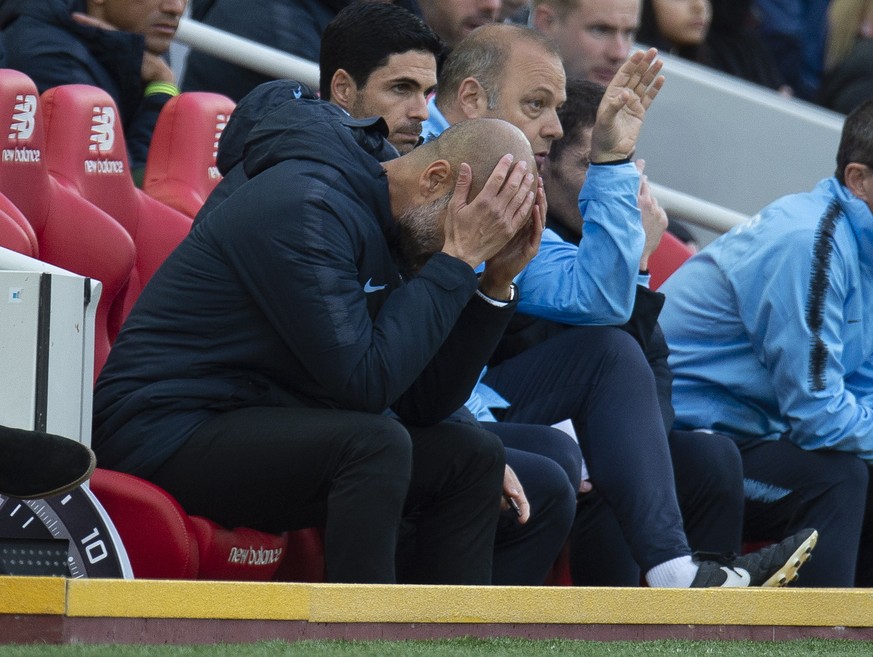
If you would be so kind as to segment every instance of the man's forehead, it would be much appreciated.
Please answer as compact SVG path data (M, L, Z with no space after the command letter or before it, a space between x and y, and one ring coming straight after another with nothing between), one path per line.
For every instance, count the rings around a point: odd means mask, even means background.
M408 81L429 87L436 84L436 58L432 53L425 51L412 50L401 53L394 53L389 56L385 64L375 69L370 78L376 77L397 82Z
M519 40L512 43L509 55L509 62L503 68L501 86L506 86L508 82L526 73L537 74L527 85L529 91L542 90L558 96L561 103L565 100L565 73L562 60L558 55L549 51L536 41Z

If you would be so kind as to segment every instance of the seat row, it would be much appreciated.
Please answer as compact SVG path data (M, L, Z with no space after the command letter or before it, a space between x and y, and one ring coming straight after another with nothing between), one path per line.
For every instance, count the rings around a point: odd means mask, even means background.
M0 245L75 273L102 281L103 289L95 321L95 378L106 360L111 344L144 285L190 229L193 216L220 178L215 163L218 139L235 103L215 93L181 94L165 106L155 130L142 190L133 185L119 113L111 97L99 88L83 85L63 85L39 94L32 80L18 71L0 68L0 124L6 128L0 150ZM138 477L97 468L90 485L121 535L136 577L270 580L281 568L287 579L321 580L323 570L321 539L316 530L276 536L245 528L225 529L206 519L188 515L166 491Z

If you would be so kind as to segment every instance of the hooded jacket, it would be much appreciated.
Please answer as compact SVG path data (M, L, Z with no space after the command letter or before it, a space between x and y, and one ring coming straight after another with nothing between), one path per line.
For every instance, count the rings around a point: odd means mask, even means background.
M116 341L94 391L94 445L103 466L148 476L204 421L218 413L248 406L305 406L381 413L390 407L406 423L425 426L439 421L462 406L513 311L514 304L498 309L473 294L479 281L468 264L439 252L413 278L407 279L396 263L387 237L395 227L390 210L387 177L380 163L359 146L340 109L323 101L301 99L278 106L249 131L242 162L246 178L203 218L147 284Z
M78 24L71 16L73 12L86 13L86 0L4 0L0 5L0 32L7 54L6 66L27 74L35 83L40 93L52 87L64 84L89 84L105 90L115 101L123 121L127 148L132 169L144 167L154 126L161 109L172 96L163 92L144 96L144 85L141 78L141 69L145 43L143 35L120 31L110 31Z

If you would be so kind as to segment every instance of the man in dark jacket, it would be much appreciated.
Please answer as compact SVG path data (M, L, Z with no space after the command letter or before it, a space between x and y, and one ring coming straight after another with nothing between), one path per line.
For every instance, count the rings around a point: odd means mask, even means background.
M153 129L162 106L177 93L174 73L162 58L168 49L188 0L149 0L138 2L131 0L5 0L0 5L0 32L7 51L6 66L23 72L33 79L39 91L63 84L88 84L102 88L112 96L122 117L130 162L135 178L144 166Z
M103 465L148 477L176 496L188 512L204 515L228 526L246 525L270 532L325 524L327 574L329 581L488 583L504 470L502 447L495 435L467 424L442 421L464 402L516 305L511 279L535 252L542 226L542 195L538 194L533 221L525 221L534 204L533 159L523 134L501 121L473 122L427 148L381 164L359 146L341 109L320 101L298 100L281 105L250 130L243 165L247 179L200 222L149 283L116 342L96 388L94 448ZM394 575L398 535L407 564ZM478 279L472 266L484 260L489 266ZM503 492L523 500L509 480Z

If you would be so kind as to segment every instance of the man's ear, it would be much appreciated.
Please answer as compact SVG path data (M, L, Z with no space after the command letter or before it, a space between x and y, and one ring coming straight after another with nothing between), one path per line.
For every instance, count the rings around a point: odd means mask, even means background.
M860 163L851 162L845 167L844 174L845 184L852 194L866 203L870 204L873 199L870 192L865 184L867 178L873 174L870 168Z
M424 170L419 177L419 185L418 189L420 196L426 199L438 198L444 195L448 191L447 186L454 186L454 181L452 168L449 162L443 159L432 161Z
M356 84L348 72L341 68L334 73L331 79L330 88L331 94L330 101L335 103L347 110L353 105L358 90Z
M480 118L484 116L487 109L487 96L484 89L477 79L472 77L468 77L463 80L459 87L457 96L459 108L467 119Z
M537 30L547 35L551 35L554 27L557 22L557 16L553 6L543 3L534 8L531 18L531 25Z

